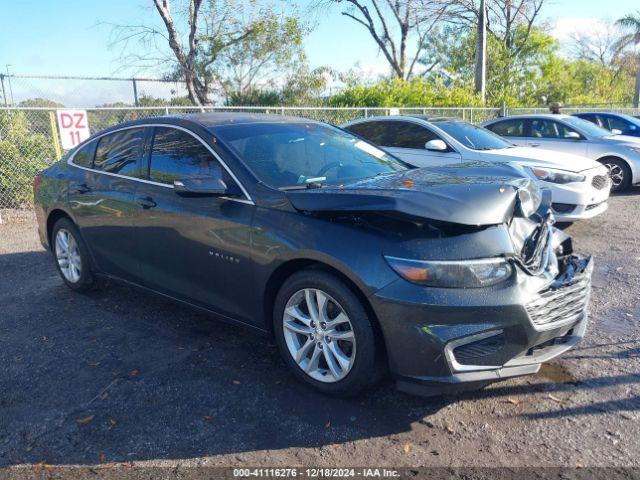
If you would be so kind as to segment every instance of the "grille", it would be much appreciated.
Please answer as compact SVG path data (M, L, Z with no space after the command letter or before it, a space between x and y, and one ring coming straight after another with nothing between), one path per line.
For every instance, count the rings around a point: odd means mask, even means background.
M455 357L458 362L462 364L474 364L473 360L477 360L495 353L505 345L505 338L503 333L496 335L473 342L456 347L453 351Z
M586 309L590 290L590 276L587 274L582 274L575 283L556 289L551 288L539 294L537 298L525 306L527 313L535 325L540 326L548 326L559 323L569 322L580 319L583 315Z
M608 186L609 184L609 177L605 175L597 175L593 177L592 182L592 186L597 189L599 190L604 188Z

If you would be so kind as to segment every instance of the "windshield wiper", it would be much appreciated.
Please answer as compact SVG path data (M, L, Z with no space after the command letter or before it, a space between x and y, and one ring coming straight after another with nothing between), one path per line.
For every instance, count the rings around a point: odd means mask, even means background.
M297 190L318 189L326 186L327 185L319 182L311 182L303 185L297 185L291 186L281 187L278 189L282 191Z

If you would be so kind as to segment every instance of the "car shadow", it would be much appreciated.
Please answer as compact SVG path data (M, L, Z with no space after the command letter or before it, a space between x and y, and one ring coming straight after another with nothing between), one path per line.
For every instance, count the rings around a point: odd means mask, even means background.
M629 189L625 190L625 191L612 193L611 196L616 197L623 197L639 195L640 193L640 185L632 185Z
M0 256L2 315L0 319L0 360L3 365L0 386L0 466L38 462L89 465L103 461L120 462L165 459L179 459L296 447L318 447L402 433L455 401L576 388L597 388L620 382L638 382L638 376L623 376L594 380L595 383L545 382L536 385L494 386L483 391L451 397L418 398L398 393L390 379L357 398L338 399L320 395L298 383L288 372L271 340L151 294L115 283L85 295L69 291L58 276L49 254L41 251Z

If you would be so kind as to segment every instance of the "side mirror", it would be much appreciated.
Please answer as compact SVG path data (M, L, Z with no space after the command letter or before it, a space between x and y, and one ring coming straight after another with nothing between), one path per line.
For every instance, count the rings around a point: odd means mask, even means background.
M173 185L176 193L182 196L213 196L236 195L235 189L229 188L223 179L221 170L216 169L209 175L205 175L189 177L174 181Z
M623 132L621 130L617 129L612 129L611 132L613 135L621 135Z
M578 140L582 139L581 138L580 134L574 131L570 131L565 135L565 139Z
M434 151L443 152L448 150L448 147L446 143L442 140L438 139L434 139L429 141L425 143L425 149L430 151Z

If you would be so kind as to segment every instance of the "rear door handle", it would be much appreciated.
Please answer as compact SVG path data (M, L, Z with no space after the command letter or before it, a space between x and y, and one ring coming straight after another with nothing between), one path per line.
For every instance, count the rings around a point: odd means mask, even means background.
M72 190L73 193L82 194L87 193L91 191L91 188L86 185L86 182L82 184L76 185Z
M154 207L157 205L153 198L147 196L145 197L138 197L136 200L137 204L141 206L144 209L149 209Z
M530 142L527 144L531 147L539 147L540 145L540 143L534 142Z

